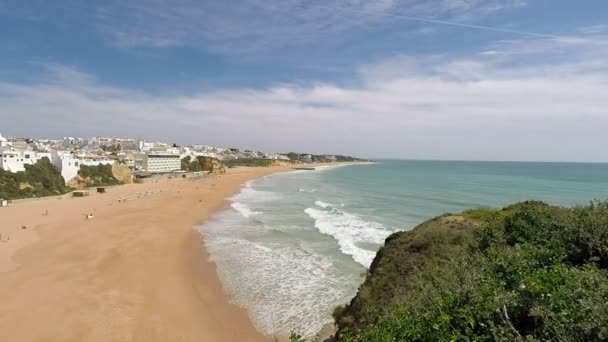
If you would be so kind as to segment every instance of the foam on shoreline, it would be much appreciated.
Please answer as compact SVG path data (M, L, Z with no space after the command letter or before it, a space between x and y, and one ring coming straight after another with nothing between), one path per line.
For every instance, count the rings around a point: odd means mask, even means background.
M331 315L333 308L346 303L354 294L360 281L360 266L333 248L334 242L324 237L311 225L307 225L307 217L303 212L305 205L296 210L299 214L298 225L286 218L284 224L276 222L278 215L293 215L294 205L293 200L311 196L317 191L315 187L297 187L298 179L306 178L310 175L319 174L319 171L296 171L282 172L243 184L239 192L228 198L230 206L215 213L212 219L199 228L204 237L205 245L217 267L217 272L230 301L246 308L257 329L270 336L287 336L293 330L309 337L315 336L325 326L333 322ZM262 185L267 182L274 182L278 180L294 185L296 191L274 191L272 187ZM329 247L330 255L319 251L319 242ZM342 263L353 264L345 269L336 264L336 257L342 258ZM295 180L281 179L289 175L295 176ZM283 211L284 205L290 206L289 212ZM319 201L318 205L331 205Z
M358 263L367 268L371 265L376 253L361 246L363 244L374 244L381 245L384 241L392 232L379 223L371 221L366 221L354 215L336 208L330 204L320 201L314 202L320 208L308 208L303 211L314 220L314 226L323 234L331 236L337 241L341 251L345 254L349 255Z

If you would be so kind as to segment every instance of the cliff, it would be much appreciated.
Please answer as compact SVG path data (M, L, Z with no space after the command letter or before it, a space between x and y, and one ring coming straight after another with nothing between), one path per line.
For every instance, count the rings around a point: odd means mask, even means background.
M539 341L548 340L581 341L608 339L608 203L593 203L587 207L569 208L552 207L540 202L524 202L498 210L475 210L456 215L445 215L423 223L411 231L395 233L388 238L373 262L364 282L350 304L333 312L337 328L336 341Z
M213 174L224 174L226 173L226 169L223 163L217 159L216 158L204 157L199 157L199 161L201 165L203 171L208 171Z
M184 171L196 172L203 171L207 171L213 174L224 174L226 171L225 166L222 162L215 158L209 157L199 156L193 159L189 156L187 156L181 160L181 169Z
M121 164L116 163L112 165L112 173L113 177L123 184L131 184L132 182L132 175L131 171L128 166Z
M293 162L289 161L285 161L269 159L255 158L243 158L239 159L226 160L225 163L227 167L262 167L281 166L293 164Z
M89 187L102 186L109 186L123 184L122 180L117 179L116 175L126 180L130 183L131 181L130 172L126 166L122 165L101 165L93 166L81 165L77 176L72 179L68 182L69 186L76 189L84 189Z

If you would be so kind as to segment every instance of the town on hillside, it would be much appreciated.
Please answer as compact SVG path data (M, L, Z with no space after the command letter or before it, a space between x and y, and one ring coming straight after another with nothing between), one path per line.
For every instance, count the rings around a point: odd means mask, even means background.
M332 155L319 155L292 153L285 154L217 147L206 145L197 145L181 146L160 142L152 142L138 139L103 137L94 137L89 139L66 137L62 139L37 139L4 137L0 134L0 169L8 172L15 173L27 170L25 165L34 165L39 161L45 158L59 171L66 184L78 176L80 170L86 166L112 165L117 164L125 165L134 174L157 174L187 171L197 171L189 168L189 161L204 158L216 160L228 166L267 166L273 163L307 163L355 160L354 158Z

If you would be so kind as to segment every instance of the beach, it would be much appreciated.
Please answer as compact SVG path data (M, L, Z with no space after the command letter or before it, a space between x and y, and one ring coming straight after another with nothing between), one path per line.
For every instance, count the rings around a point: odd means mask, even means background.
M245 309L229 303L218 279L215 266L204 249L201 234L192 227L203 223L216 210L225 206L225 198L238 191L244 182L273 173L290 170L290 165L265 168L243 168L229 169L227 174L196 179L165 179L142 184L132 184L109 188L106 194L91 193L89 197L75 198L67 196L21 202L7 208L0 208L0 295L0 330L5 341L267 341L272 339L258 332L251 323Z

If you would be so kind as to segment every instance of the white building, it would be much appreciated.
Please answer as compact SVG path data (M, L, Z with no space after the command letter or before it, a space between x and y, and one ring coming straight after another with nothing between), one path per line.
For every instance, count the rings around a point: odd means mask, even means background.
M67 148L80 148L85 146L89 143L87 141L81 138L76 137L64 137L61 145Z
M185 147L187 148L182 148L182 150L180 154L180 158L182 159L189 156L193 159L197 158L198 157L207 157L214 158L218 159L218 155L216 153L209 151L192 150L192 149Z
M46 157L50 159L50 154L43 152L37 152L27 149L18 149L9 145L2 145L0 148L0 168L6 171L17 173L15 172L25 171L25 165L34 165L42 158Z
M89 157L82 155L74 155L66 151L57 151L55 150L51 152L51 161L55 167L59 170L66 183L77 176L81 166L84 165L89 166L108 165L115 164L114 160L101 157L97 158Z
M300 161L304 163L312 163L312 156L308 154L306 155L301 155L300 157Z
M194 144L193 149L200 151L204 151L208 152L216 150L216 148L212 146L208 145L195 145Z
M264 153L263 156L263 158L267 159L278 160L289 160L289 158L288 156L276 153Z
M39 160L45 157L50 160L50 153L44 152L37 152L30 150L19 150L12 148L2 148L0 151L0 167L6 171L15 173L16 172L25 171L25 165L32 165L36 164Z
M138 142L138 149L141 151L148 151L152 150L155 146L155 144L150 142L146 142L142 140L141 140L139 141Z
M8 146L8 140L5 138L0 134L0 147L7 146Z
M150 152L143 155L143 170L147 172L154 173L165 173L177 171L181 171L181 159L179 154L158 153Z
M218 157L216 153L212 152L202 151L204 152L195 152L195 157L208 157L218 159Z

